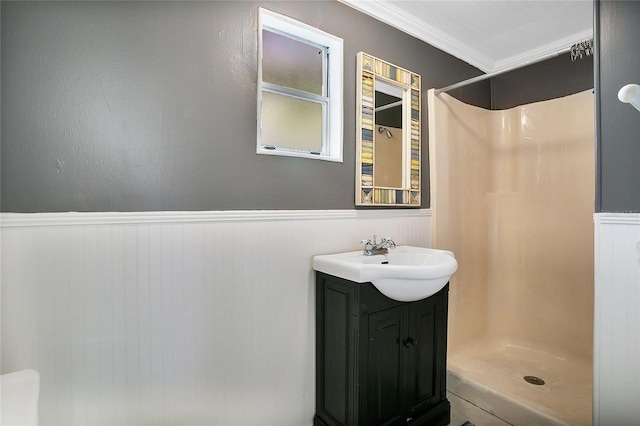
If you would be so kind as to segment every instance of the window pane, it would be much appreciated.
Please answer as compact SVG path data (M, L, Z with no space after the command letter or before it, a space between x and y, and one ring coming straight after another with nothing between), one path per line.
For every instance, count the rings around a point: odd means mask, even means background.
M300 90L323 96L323 50L313 46L263 29L262 33L263 41L263 50L262 75L263 81Z
M269 92L263 91L262 96L262 145L271 145L277 147L309 151L322 152L322 104Z

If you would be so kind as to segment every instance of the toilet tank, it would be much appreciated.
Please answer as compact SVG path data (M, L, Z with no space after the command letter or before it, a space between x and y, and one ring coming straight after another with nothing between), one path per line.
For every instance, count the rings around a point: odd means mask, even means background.
M0 375L0 425L31 426L37 426L38 422L39 375L38 371L32 370L23 370L21 371Z

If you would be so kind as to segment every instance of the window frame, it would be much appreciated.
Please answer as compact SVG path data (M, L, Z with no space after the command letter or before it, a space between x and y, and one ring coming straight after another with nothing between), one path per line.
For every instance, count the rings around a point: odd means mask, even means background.
M257 137L256 154L287 156L314 159L337 162L343 162L343 40L319 29L263 8L259 8L258 41L258 76L257 99ZM318 152L269 146L262 143L262 91L293 97L307 101L316 102L322 105L322 151ZM300 92L292 88L264 82L262 78L263 36L263 29L320 48L324 50L323 69L323 96L316 95L308 92Z

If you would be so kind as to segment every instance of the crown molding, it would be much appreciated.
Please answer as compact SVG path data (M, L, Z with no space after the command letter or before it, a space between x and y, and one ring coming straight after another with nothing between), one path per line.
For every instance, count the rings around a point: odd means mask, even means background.
M576 43L593 37L593 30L589 29L557 40L524 52L497 60L492 58L446 33L418 19L406 11L394 6L391 0L339 0L338 1L423 41L487 73L491 73L525 65L530 62L536 62L545 57L567 48Z
M494 72L500 71L511 68L524 65L530 62L536 62L545 57L566 49L579 42L593 38L593 29L588 29L562 38L519 54L513 55L497 61L494 64Z
M421 40L474 66L485 72L491 72L495 64L493 60L470 46L452 37L448 34L422 21L405 11L393 5L392 1L384 0L338 0L338 1Z

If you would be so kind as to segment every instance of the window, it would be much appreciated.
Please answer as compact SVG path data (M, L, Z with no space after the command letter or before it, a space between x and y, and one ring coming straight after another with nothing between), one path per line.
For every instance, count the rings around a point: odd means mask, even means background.
M258 79L258 124L257 153L300 157L342 162L342 107L343 43L341 39L312 27L260 7Z

